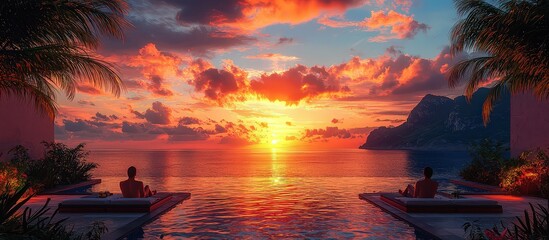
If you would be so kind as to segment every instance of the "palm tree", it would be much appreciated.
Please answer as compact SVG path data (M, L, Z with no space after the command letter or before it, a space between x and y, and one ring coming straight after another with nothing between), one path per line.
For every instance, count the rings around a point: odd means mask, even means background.
M453 27L451 35L451 52L453 56L464 51L471 51L476 52L477 56L460 62L451 68L448 75L448 79L450 87L456 87L462 79L467 78L465 94L470 100L472 95L481 84L493 81L493 85L483 105L483 119L485 124L488 124L490 112L502 93L509 91L514 94L532 91L540 99L545 99L549 97L549 0L499 0L496 5L484 0L455 0L457 11L461 18Z
M3 0L0 4L0 96L12 94L33 100L37 108L53 118L57 110L55 99L56 88L61 89L69 99L73 99L79 82L87 81L93 85L107 90L118 96L123 88L122 82L112 64L102 60L93 52L99 45L101 36L105 35L123 39L123 27L129 25L123 16L127 11L127 3L123 0Z

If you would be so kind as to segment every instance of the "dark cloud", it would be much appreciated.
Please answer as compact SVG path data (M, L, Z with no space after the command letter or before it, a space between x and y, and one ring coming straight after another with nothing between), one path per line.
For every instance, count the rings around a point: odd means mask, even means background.
M241 0L225 0L221 1L217 0L202 0L198 1L192 0L163 0L166 2L179 9L176 16L177 22L183 25L201 24L204 25L215 25L216 23L227 22L234 22L244 17L242 12L245 2Z
M127 79L125 80L123 80L123 82L124 86L128 89L138 89L142 88L142 84L139 81Z
M98 133L102 131L97 127L87 121L80 119L73 120L63 119L63 122L65 130L69 132L77 132L84 131Z
M163 86L164 79L158 75L152 75L149 80L151 80L147 84L147 89L153 93L154 94L160 96L172 96L173 92Z
M194 78L187 82L194 87L196 92L204 92L204 97L210 100L216 101L219 105L223 105L228 102L239 101L243 101L245 98L243 94L246 90L247 74L244 70L232 65L228 65L223 69L209 68L210 64L200 59L193 61L189 68L193 73Z
M390 46L390 47L386 49L386 53L390 54L388 55L397 56L401 55L404 53L398 48L400 47L394 46Z
M284 123L288 126L292 126L293 125L292 122L286 122Z
M344 139L353 137L352 136L352 134L346 129L340 129L337 127L327 127L324 129L306 129L306 130L302 138L302 139L315 137L316 136L320 136L323 138L331 138L335 137L336 138L340 138Z
M134 96L132 97L127 97L128 100L139 101L145 99L145 97L143 96Z
M282 37L278 39L277 45L289 44L293 43L294 39L292 38L284 37Z
M136 50L149 43L155 43L156 46L167 51L176 51L190 53L197 56L208 56L213 51L221 49L228 49L232 47L248 45L258 40L254 37L236 34L231 34L214 28L201 26L188 28L185 30L176 29L169 25L161 23L155 23L144 20L132 20L133 28L127 30L125 40L121 41L110 39L105 39L100 51L108 54L117 53L128 53Z
M222 137L219 142L219 144L231 145L240 146L248 145L256 143L256 142L248 140L248 139L242 137L230 135L228 136Z
M227 129L224 127L218 124L215 124L215 133L223 133L227 132Z
M306 129L301 138L301 140L305 140L310 142L319 141L325 141L330 138L348 139L351 138L362 137L370 133L375 128L369 127L357 128L345 129L341 129L337 127L327 127L324 129Z
M114 115L107 116L107 115L97 112L94 117L93 115L92 118L92 119L98 121L108 121L117 120L118 118L118 116Z
M179 120L179 124L184 125L191 125L196 124L200 124L203 122L200 119L192 117L184 117Z
M146 119L148 123L165 125L170 124L171 120L171 117L172 109L158 101L152 103L152 108L147 109L144 113L134 110L133 110L130 105L130 112L134 114L137 118L142 119Z
M384 122L397 123L401 123L405 121L406 120L400 119L379 119L379 118L374 121L379 122Z
M79 92L86 93L92 95L97 95L101 94L101 91L98 89L90 85L86 84L78 84L77 83L76 88Z
M190 141L205 140L209 138L209 135L201 128L193 128L186 126L182 125L178 125L178 126L171 128L164 128L164 130L168 135L168 140L171 141Z
M343 121L335 118L334 117L331 121L331 123L335 124L340 123Z
M121 129L123 133L144 133L148 132L149 128L150 127L145 126L145 124L141 123L132 123L125 121L122 123L122 127Z
M374 112L374 114L385 115L404 115L406 116L411 112L407 111L377 111L379 112Z
M80 100L76 102L81 105L86 105L95 106L95 104L93 102L84 100Z

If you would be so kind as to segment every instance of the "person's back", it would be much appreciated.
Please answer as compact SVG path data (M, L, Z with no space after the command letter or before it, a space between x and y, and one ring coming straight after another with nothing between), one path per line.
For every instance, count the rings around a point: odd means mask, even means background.
M144 187L144 186L143 182L135 180L136 173L137 171L135 167L131 166L132 167L129 167L127 172L128 176L128 179L120 182L120 187L123 197L128 198L136 198L149 197L155 194L157 192L155 191L151 191L148 185Z
M140 198L144 196L143 188L143 182L134 180L135 179L128 179L120 182L120 188L122 192L123 197L128 198Z
M429 178L426 178L417 182L416 183L414 197L419 198L434 198L438 188L438 183L434 181Z
M424 179L417 182L415 186L414 191L413 197L418 198L434 198L438 188L438 183L432 180L431 179L433 172L432 168L428 167L427 166L424 170L424 174L425 178Z

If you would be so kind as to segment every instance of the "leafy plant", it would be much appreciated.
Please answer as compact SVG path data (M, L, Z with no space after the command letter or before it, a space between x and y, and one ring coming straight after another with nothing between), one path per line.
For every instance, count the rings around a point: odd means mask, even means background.
M487 239L483 232L478 224L478 221L475 221L471 222L467 222L462 225L463 228L465 232L465 239L472 240L483 240Z
M92 240L101 239L101 235L108 230L103 222L94 222L89 231L85 234L78 234L64 224L68 218L64 218L59 220L54 220L57 213L57 209L50 217L45 215L51 210L48 207L50 200L49 198L41 208L34 212L28 206L21 214L19 210L32 196L21 199L30 186L26 184L15 191L7 191L0 195L0 239L55 239L78 240Z
M85 235L86 239L93 240L99 240L101 239L101 235L109 231L106 225L103 221L94 221L91 226L91 228Z
M487 239L492 240L515 239L549 239L549 213L547 208L540 204L536 207L530 203L531 215L528 210L524 210L524 215L522 218L517 216L515 221L509 229L502 224L503 230L501 231L495 226L491 229L486 229L483 232L477 222L478 221L468 222L462 225L465 232L465 238L473 240L482 240Z
M19 171L23 171L28 176L28 180L35 189L50 188L58 185L71 184L89 180L91 177L91 170L95 169L98 165L94 163L85 162L89 153L84 150L85 144L80 144L73 148L71 148L61 143L51 143L43 142L46 148L45 157L39 160L31 160L28 156L27 150L20 145L9 151L14 155L10 161L11 165L17 167Z
M485 139L472 145L469 150L472 159L471 163L460 172L460 176L467 180L492 185L499 185L500 181L500 175L502 170L507 168L510 165L516 164L514 161L505 159L505 155L508 150L501 142L496 142L489 139Z
M549 226L548 222L549 220L549 216L548 209L540 204L537 206L537 210L530 202L531 213L532 214L531 218L527 210L524 211L524 218L516 217L518 223L514 223L514 230L511 234L511 237L515 239L549 239Z
M17 214L18 210L33 196L29 196L21 200L21 199L30 186L29 184L25 184L11 192L11 187L9 184L4 187L8 190L3 192L0 196L0 232L5 228L9 228L10 224L9 223L14 219L20 216Z
M523 152L517 160L518 164L502 171L501 178L501 186L509 191L514 192L531 195L543 196L547 198L549 197L549 156L544 151L537 149L538 150Z

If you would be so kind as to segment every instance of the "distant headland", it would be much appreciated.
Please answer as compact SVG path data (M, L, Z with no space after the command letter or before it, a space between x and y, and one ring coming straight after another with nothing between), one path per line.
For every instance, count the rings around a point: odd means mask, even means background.
M482 105L490 89L486 88L481 88L474 94L470 104L463 95L452 99L447 97L428 94L415 106L408 116L407 121L396 127L381 127L374 130L370 133L365 143L358 148L365 149L403 149L426 150L465 150L474 142L486 138L499 141L508 146L510 139L510 98L508 94L502 97L494 109L490 117L491 121L485 127L482 120Z

